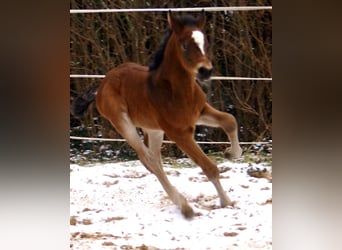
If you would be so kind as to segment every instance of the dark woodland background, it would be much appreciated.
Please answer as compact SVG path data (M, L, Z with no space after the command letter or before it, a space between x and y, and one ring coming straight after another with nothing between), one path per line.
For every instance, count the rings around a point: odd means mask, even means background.
M149 64L164 35L167 28L166 12L129 12L119 13L70 14L70 74L105 74L112 68L124 62L131 61L145 65ZM205 32L208 39L209 50L214 68L213 76L268 77L272 77L272 10L259 10L255 11L213 12L206 12L206 27ZM207 95L209 104L220 110L232 113L236 118L239 124L239 135L240 141L250 142L255 141L272 141L272 81L250 81L242 80L226 81L212 80L211 85L203 88ZM227 1L214 0L208 1L150 1L137 0L133 1L70 0L70 9L134 8L196 7L225 6L272 6L272 0L263 0L249 1L245 0ZM70 140L71 161L76 161L81 154L87 154L100 160L135 157L135 153L123 142L109 142ZM80 120L70 115L70 135L76 136L114 138L121 138L106 120L100 117L96 110L95 105L91 105L84 118ZM196 127L195 139L199 141L228 141L222 130L205 127ZM70 78L70 94L71 100L96 83L102 79L80 78ZM184 155L172 144L164 144L162 151L164 155L180 157ZM216 145L200 144L205 151L220 151L228 145ZM198 15L195 11L189 14Z

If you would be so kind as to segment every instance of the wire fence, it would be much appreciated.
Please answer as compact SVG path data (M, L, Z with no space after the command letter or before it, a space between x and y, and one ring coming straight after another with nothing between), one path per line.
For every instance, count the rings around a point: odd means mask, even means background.
M104 138L86 137L70 136L70 139L75 140L94 141L101 141L120 142L126 142L126 140L124 139L120 139ZM251 145L258 144L256 145L267 144L272 144L272 141L270 140L271 141L253 142L239 142L239 144L244 145ZM196 143L201 144L232 144L229 142L225 142L207 141L196 141ZM175 141L163 140L163 143L168 144L175 144Z
M71 9L69 14L75 14L110 13L117 13L144 12L166 12L170 11L177 12L198 12L202 11L211 12L217 12L232 13L236 11L271 11L273 6L232 6L226 7L206 7L184 8L123 8L93 9ZM268 77L241 77L219 76L213 76L210 80L237 81L272 81L272 78ZM125 142L125 139L99 138L94 137L90 137L70 136L70 140L97 141L108 141ZM94 74L70 74L70 78L104 78L106 75ZM240 142L240 144L252 145L253 144L272 144L272 140L267 141ZM197 141L198 144L230 144L230 142L210 141ZM164 140L163 143L171 144L175 142Z
M183 12L193 12L206 11L210 12L217 11L225 11L223 12L232 11L245 11L268 10L272 10L272 6L237 6L235 7L207 7L185 8L153 8L117 9L74 9L70 10L70 14L83 13L113 13L118 12L116 13L129 12L164 12L168 11ZM212 76L210 80L253 80L268 81L272 81L272 78L239 77L216 76ZM104 78L106 75L89 75L71 74L70 77L73 78Z
M245 80L247 81L251 80L268 81L272 81L272 78L263 78L245 77L235 77L217 76L213 76L209 79L212 80ZM70 78L103 78L106 76L104 75L90 75L76 74L72 74L71 73Z
M71 9L70 12L71 14L84 13L112 13L119 12L117 13L128 12L166 12L172 10L170 11L181 12L199 12L203 10L208 12L221 11L227 12L228 10L229 12L236 11L246 11L267 10L272 10L272 6L237 6L235 7L206 7L184 8L140 8L118 9Z

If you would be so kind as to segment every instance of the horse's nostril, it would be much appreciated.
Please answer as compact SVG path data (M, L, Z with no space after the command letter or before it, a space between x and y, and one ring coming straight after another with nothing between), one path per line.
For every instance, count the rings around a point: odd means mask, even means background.
M199 73L200 74L204 74L206 70L204 67L200 67L198 71Z
M205 78L209 78L211 76L213 69L214 68L209 68L209 69L204 67L200 67L198 70L199 75Z

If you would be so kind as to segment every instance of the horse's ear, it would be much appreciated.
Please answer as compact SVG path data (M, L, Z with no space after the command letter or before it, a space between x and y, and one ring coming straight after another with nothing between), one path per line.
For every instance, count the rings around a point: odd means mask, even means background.
M199 15L197 19L197 23L198 27L202 30L204 29L205 21L205 12L203 8L202 11L200 15Z
M174 16L171 12L171 10L170 9L167 16L169 27L169 28L179 34L182 30L184 26L183 24L178 17Z
M170 9L167 14L167 18L169 27L171 30L172 26L171 17L172 14Z

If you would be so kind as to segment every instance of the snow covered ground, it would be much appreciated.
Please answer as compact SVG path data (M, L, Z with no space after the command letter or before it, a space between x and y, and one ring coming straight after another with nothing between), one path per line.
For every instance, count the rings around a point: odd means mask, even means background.
M200 168L172 168L165 164L165 170L172 184L188 199L196 214L192 220L185 220L180 211L169 199L154 175L150 174L138 161L132 161L123 163L99 164L85 167L72 164L70 175L70 249L91 250L112 249L217 249L272 249L272 184L268 179L251 177L247 173L247 169L251 169L251 164L226 162L219 165L222 185L231 199L237 202L237 207L220 208L215 188L202 173ZM253 164L252 168L266 168L262 165Z

